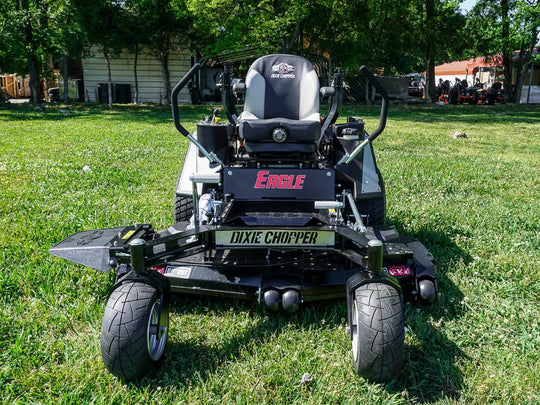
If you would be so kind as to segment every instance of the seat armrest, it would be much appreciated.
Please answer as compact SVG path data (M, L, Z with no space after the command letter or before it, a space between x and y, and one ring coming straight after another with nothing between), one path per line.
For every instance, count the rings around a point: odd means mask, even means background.
M240 93L244 94L246 91L246 84L243 82L233 83L233 91L237 93Z
M331 97L335 95L335 88L333 87L328 86L326 87L321 87L320 89L320 93L322 97Z

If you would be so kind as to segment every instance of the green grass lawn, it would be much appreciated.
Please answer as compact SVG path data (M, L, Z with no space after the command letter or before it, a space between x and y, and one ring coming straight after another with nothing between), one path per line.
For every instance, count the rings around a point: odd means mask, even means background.
M46 106L42 112L27 106L0 107L0 388L0 403L207 403L390 404L394 403L529 404L540 403L540 106L477 106L391 107L387 131L375 141L376 157L386 182L389 224L426 244L438 261L439 300L430 307L407 306L406 366L401 375L386 385L373 385L354 374L346 325L346 303L339 301L307 305L296 315L266 314L253 303L175 296L172 304L169 344L162 367L152 377L126 385L107 372L102 364L99 345L101 318L114 277L49 256L48 248L76 231L146 222L161 230L173 223L172 200L187 144L174 128L168 108L148 106L104 108L99 106ZM376 128L378 111L375 107L345 107L343 115L364 116L369 130ZM192 131L196 120L212 112L212 107L182 107L181 115ZM303 386L299 379L308 371L314 380ZM465 131L468 139L452 139L454 131Z

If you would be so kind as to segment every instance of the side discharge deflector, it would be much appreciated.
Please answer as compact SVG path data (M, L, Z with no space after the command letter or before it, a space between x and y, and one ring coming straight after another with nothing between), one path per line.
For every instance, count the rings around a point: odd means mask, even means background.
M50 254L91 268L106 272L110 270L110 249L116 240L120 244L124 242L122 238L126 239L130 237L130 230L134 227L119 227L112 228L84 231L76 233L57 244L48 250Z

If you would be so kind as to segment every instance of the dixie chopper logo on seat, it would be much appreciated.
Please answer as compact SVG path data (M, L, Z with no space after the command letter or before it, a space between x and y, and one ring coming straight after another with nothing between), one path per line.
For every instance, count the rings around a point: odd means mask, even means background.
M271 78L295 78L295 73L294 75L295 67L292 65L290 65L284 62L272 66L272 71L276 73L271 74Z

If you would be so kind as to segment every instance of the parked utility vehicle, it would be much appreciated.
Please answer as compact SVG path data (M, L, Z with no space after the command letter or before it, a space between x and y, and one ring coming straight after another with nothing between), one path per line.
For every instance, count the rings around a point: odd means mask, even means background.
M341 105L343 76L337 71L331 87L319 88L319 80L311 63L298 56L278 54L261 57L252 64L244 83L230 84L230 71L224 71L222 88L228 122L221 122L214 116L198 122L196 133L190 134L180 122L177 98L180 91L202 67L197 63L176 86L172 94L172 109L175 126L190 142L175 196L175 225L157 232L149 224L79 232L50 249L51 254L103 271L115 270L117 279L106 307L101 330L101 350L105 365L114 374L124 379L137 379L149 373L164 355L168 337L168 303L170 293L201 294L258 301L270 311L296 312L303 303L316 300L344 298L348 309L348 320L354 367L359 374L375 381L388 381L402 370L404 337L404 299L429 303L436 298L436 276L432 256L423 245L385 226L385 190L371 144L385 129L388 104L387 92L364 66L361 70L382 97L380 123L376 130L368 134L361 119L350 117L343 123L336 124ZM320 95L331 99L328 116L321 118L319 110ZM243 113L236 114L234 93L246 95Z

